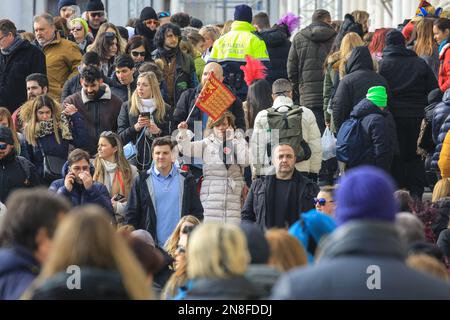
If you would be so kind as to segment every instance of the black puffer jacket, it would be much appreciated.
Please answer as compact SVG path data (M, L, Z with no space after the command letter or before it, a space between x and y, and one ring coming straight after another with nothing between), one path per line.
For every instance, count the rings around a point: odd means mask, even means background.
M354 49L351 54L346 64L346 76L340 81L335 94L332 100L331 104L333 112L333 119L335 126L337 132L344 121L348 119L353 108L355 106L366 96L368 89L374 86L384 86L388 91L388 86L386 80L374 71L372 58L367 47L360 46Z
M398 144L395 123L392 116L389 112L382 110L370 101L366 99L363 99L356 105L350 115L355 118L362 118L361 124L365 132L369 134L372 146L372 151L364 163L365 164L374 165L390 172L392 162L395 151L398 151Z
M20 42L17 47L8 55L0 54L0 106L7 107L10 112L12 113L23 103L27 100L26 79L27 76L33 73L39 73L46 74L46 59L44 53L38 48L25 40L19 40Z
M437 208L437 212L436 217L431 225L431 229L433 232L436 238L437 239L442 231L446 229L447 229L449 223L450 209L450 197L445 197L433 203L433 208Z
M355 32L356 33L362 38L363 38L364 34L362 26L359 23L355 22L354 17L350 14L346 14L344 18L344 20L340 29L339 30L338 34L337 34L333 44L333 52L340 49L341 42L345 35L351 32Z
M436 106L434 110L432 122L432 133L433 141L436 146L435 151L433 154L431 164L431 168L438 171L438 163L444 140L447 133L450 129L450 90L447 90L444 94L443 101Z
M300 101L300 104L309 108L323 108L323 83L324 79L323 66L325 60L329 52L336 33L330 25L321 22L311 24L295 35L289 53L287 65L287 71L289 79L293 85L294 91L294 102Z
M427 97L432 90L438 87L437 80L429 66L411 50L406 49L405 45L387 45L383 51L383 58L379 64L379 72L386 80L390 89L390 93L388 105L394 117L407 118L424 118L424 110L428 103Z
M271 64L271 70L268 70L268 75L267 80L272 84L276 80L281 78L288 79L287 70L287 62L290 49L291 43L288 38L287 34L282 27L276 27L271 29L260 32L258 34L264 41L266 45L268 51Z

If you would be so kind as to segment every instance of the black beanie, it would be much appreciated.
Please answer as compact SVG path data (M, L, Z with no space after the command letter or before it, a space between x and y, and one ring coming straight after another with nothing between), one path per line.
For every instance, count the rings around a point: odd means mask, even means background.
M158 20L158 17L155 11L152 7L146 7L141 11L140 16L140 20L143 21L151 19Z
M243 4L235 7L234 18L235 21L245 21L251 23L253 18L252 9L247 5Z
M253 223L246 222L242 222L240 227L246 237L248 249L251 257L251 264L267 264L270 254L270 248L262 230L258 226Z
M14 141L12 131L8 127L0 125L0 141L9 145L14 145Z
M101 0L90 0L87 5L86 10L87 11L105 11L104 6Z
M62 7L68 6L77 5L77 1L75 0L59 0L58 3L58 16L59 14L59 13Z
M402 33L397 30L390 30L386 35L385 40L385 44L386 46L391 45L401 45L405 46L405 39Z

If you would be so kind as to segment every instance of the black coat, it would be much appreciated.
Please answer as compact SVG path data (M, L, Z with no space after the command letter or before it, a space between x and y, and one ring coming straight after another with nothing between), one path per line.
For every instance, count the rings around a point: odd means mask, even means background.
M346 76L340 81L331 103L333 112L333 118L337 132L344 121L348 119L353 108L355 106L366 96L368 89L374 86L384 86L388 90L388 85L385 79L374 71L372 58L367 47L360 46L354 49L351 54L346 64Z
M379 72L386 80L389 86L390 92L388 105L390 110L395 118L399 117L404 118L424 118L424 108L428 105L428 94L434 89L438 87L437 80L432 71L425 61L417 56L415 52L407 49L403 46L387 45L383 51L383 57L379 64Z
M271 294L273 299L350 300L360 299L365 300L388 300L407 299L448 300L450 296L450 286L440 279L408 267L405 263L405 251L394 225L385 223L351 222L337 229L323 245L320 260L313 265L305 268L297 269L284 275L277 284ZM369 285L374 285L373 289L369 289Z
M146 181L150 174L146 172L142 172L134 181L129 196L125 212L125 223L133 226L137 229L142 229L146 230L151 234L155 241L155 243L158 243L156 227L157 229L157 224L155 206L151 198L149 190ZM200 220L203 220L203 208L196 190L197 187L193 176L189 173L185 174L180 172L180 174L184 179L181 212L181 216L192 215L196 217Z
M131 97L136 88L137 80L137 76L135 77L134 78L132 82L128 85L122 85L118 79L117 78L116 74L114 73L112 77L113 78L110 78L111 83L110 87L113 94L120 98L123 102L129 101L129 97L131 100Z
M6 56L0 53L0 106L7 107L10 112L12 113L27 100L26 77L33 73L47 74L46 67L46 62L44 53L38 48L25 40L22 40L16 49L10 54Z
M275 194L269 192L269 190L274 190L273 186L275 183L276 175L269 175L267 176L263 176L253 181L241 213L242 221L246 221L255 222L263 228L270 228L274 226L270 225L267 225L267 215L275 216L276 210L269 212L270 204L274 202ZM315 207L314 206L313 198L317 196L319 189L317 185L295 170L293 178L297 184L298 196L297 201L300 212L306 212Z
M13 150L9 155L2 159L0 159L0 201L5 203L10 193L16 189L25 188L30 188L38 186L41 183L35 167L30 161L20 156L16 156Z
M323 65L333 43L336 33L330 25L321 22L311 24L295 35L288 56L287 69L288 77L293 85L295 102L300 101L300 104L309 108L323 108L323 84L324 78Z
M134 127L138 120L138 115L132 115L129 111L129 102L123 102L119 115L117 119L118 131L117 131L124 145L132 142L135 146L142 131L136 131ZM145 138L141 138L137 146L137 152L138 162L133 162L138 168L140 170L148 169L151 162L151 146L153 138L145 136ZM160 137L169 135L170 121L170 115L171 113L170 106L166 104L165 107L166 108L165 117L163 122L158 121L155 117L153 119L155 123L161 130ZM141 166L139 163L144 164L145 162L145 166ZM144 155L146 156L144 160Z
M187 90L183 92L179 100L173 113L173 121L171 127L171 132L177 129L178 124L186 120L190 112L194 106L197 98L201 90L200 84L197 88L192 88ZM244 112L242 106L242 102L236 95L236 99L229 109L232 112L236 119L235 121L236 127L245 131L246 129ZM189 119L188 124L190 130L194 133L194 121L202 121L202 112L197 106L192 113Z
M288 78L287 71L287 61L291 45L291 42L289 41L287 33L280 27L276 27L271 29L259 32L258 34L264 41L266 45L269 55L271 65L271 69L267 70L268 74L267 80L272 84L276 80L281 78L286 79Z
M361 125L370 138L372 146L372 151L365 160L363 164L373 165L381 168L390 173L390 170L394 154L398 151L398 143L395 123L392 115L388 112L382 110L370 101L366 99L363 99L356 105L351 113L351 117L358 118L362 118Z
M435 151L432 157L431 168L439 172L438 165L439 157L441 152L444 140L447 133L450 129L450 90L447 90L444 94L443 101L436 106L434 110L432 122L432 133L433 141L436 146Z

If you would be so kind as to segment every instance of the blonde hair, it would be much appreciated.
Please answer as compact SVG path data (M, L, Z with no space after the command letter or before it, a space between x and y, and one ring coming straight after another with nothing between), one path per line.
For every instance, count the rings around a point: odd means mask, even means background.
M186 216L181 217L176 227L170 236L167 240L164 246L165 251L170 255L170 256L175 257L175 253L178 245L178 242L180 238L181 229L182 225L186 222L190 223L193 225L198 225L200 224L200 220L194 216L190 215L186 215Z
M448 282L449 280L449 275L447 270L444 264L435 258L431 256L424 254L415 254L407 257L406 263L409 267L421 272L438 277L439 278Z
M15 128L10 111L6 108L4 107L0 107L0 121L4 119L6 119L8 123L8 128L11 130L13 138L14 143L14 147L17 155L20 155L21 151L20 141L19 140L18 135L15 129Z
M417 34L414 50L418 56L432 56L436 48L435 42L433 36L433 20L428 18L424 18L418 22L415 26L416 30L416 36Z
M443 198L450 196L450 178L442 178L435 184L432 195L432 202L435 202Z
M112 182L111 195L122 194L127 200L131 188L132 180L132 170L130 165L124 155L122 142L120 138L116 133L110 132L103 132L98 139L102 138L106 139L111 146L117 148L115 155L115 159L117 166L116 172L120 175L123 180L123 190L119 181L116 181L116 183ZM99 153L94 160L94 164L95 170L93 180L104 184L104 179L106 171L100 158Z
M20 115L22 119L24 125L24 129L23 129L26 141L33 146L37 145L36 135L39 129L39 121L37 117L37 111L43 107L47 107L51 109L51 120L53 124L53 132L57 143L60 144L61 142L60 132L59 132L61 120L61 109L59 103L46 94L35 97L31 102L30 108L25 108L21 111ZM25 113L25 109L30 112Z
M346 67L346 63L351 55L352 51L357 47L366 45L365 44L364 42L361 38L357 33L353 32L348 32L343 38L340 47L340 59L338 63L339 63L339 73L341 78L346 74L345 67Z
M231 31L232 23L235 21L231 20L229 20L225 22L223 27L221 31L221 34L222 36Z
M360 10L356 10L351 13L351 14L354 18L355 22L361 24L362 28L364 33L367 33L369 28L368 23L369 19L369 15L370 16L368 12Z
M293 236L289 234L287 230L283 229L271 229L266 232L265 236L270 246L270 255L268 264L273 266L283 273L297 267L302 266L307 264L307 254L301 243Z
M156 118L159 122L163 122L164 120L166 110L165 109L165 104L163 99L161 93L159 86L159 83L156 76L152 71L142 73L138 76L137 81L143 78L147 80L151 88L151 94L150 98L154 98L156 105ZM135 90L131 98L131 102L129 110L130 114L135 116L139 115L140 110L139 106L141 105L140 99L138 95L137 90Z
M250 260L250 256L247 247L247 242L243 233L237 225L214 223L203 223L195 229L190 238L187 250L187 271L189 279L202 278L226 278L245 275Z
M74 209L61 223L58 227L53 240L52 250L39 276L36 281L37 285L41 284L46 280L60 272L65 272L68 266L75 265L118 271L121 275L122 281L130 299L149 299L153 297L153 293L146 285L146 278L144 270L122 237L116 233L111 225L106 212L95 205Z

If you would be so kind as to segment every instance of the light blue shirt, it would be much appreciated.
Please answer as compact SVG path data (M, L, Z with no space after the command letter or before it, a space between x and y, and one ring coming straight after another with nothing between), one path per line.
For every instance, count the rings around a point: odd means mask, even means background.
M168 176L164 176L153 166L151 170L151 174L149 178L151 178L153 186L155 198L155 205L157 226L156 231L158 246L163 247L165 243L175 228L180 218L180 178L177 166L173 166Z

